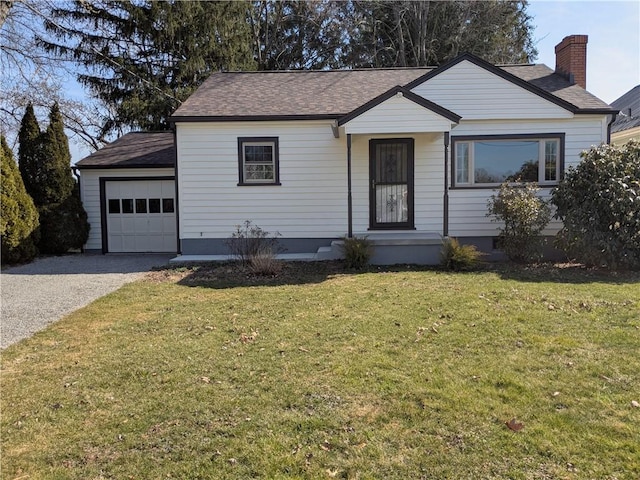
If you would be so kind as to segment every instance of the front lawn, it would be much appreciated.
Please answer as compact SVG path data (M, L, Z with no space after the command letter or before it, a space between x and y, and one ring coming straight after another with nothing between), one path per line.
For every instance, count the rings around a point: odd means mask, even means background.
M2 352L1 403L1 478L103 479L298 478L411 479L415 478L640 479L640 327L640 277L587 271L576 267L507 268L463 274L406 268L360 273L342 272L335 264L289 265L277 279L244 278L231 265L157 272L78 311L43 332Z

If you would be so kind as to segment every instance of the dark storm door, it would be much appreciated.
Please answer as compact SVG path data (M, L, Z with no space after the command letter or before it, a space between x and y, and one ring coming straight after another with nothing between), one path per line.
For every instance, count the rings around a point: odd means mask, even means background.
M414 229L414 140L410 138L400 138L398 139L375 139L370 141L370 229Z

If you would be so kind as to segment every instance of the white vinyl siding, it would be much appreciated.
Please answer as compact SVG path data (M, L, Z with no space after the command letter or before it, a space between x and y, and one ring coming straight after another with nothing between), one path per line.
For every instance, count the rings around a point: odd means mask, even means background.
M239 122L217 123L177 123L177 143L179 187L180 228L181 238L187 239L228 238L238 225L248 220L270 233L279 232L284 238L334 238L345 234L347 229L347 153L345 137L333 138L330 121L308 121L304 122ZM238 186L238 141L239 137L278 137L279 155L280 186L266 185Z
M412 89L413 92L461 116L463 120L498 119L531 119L554 118L572 118L573 114L567 110L480 67L469 61L463 61Z
M85 245L85 249L90 250L102 250L102 235L100 205L100 177L104 178L115 177L123 178L156 177L174 177L174 169L170 168L136 168L134 169L83 169L80 173L81 197L90 225L90 229L88 241Z
M441 132L450 130L452 122L446 118L402 96L394 96L351 120L344 125L345 133L360 134L377 134L427 132Z

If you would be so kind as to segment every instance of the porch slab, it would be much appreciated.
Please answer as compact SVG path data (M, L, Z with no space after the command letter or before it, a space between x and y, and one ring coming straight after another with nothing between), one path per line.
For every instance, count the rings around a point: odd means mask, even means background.
M358 233L354 236L361 237L365 237L375 245L386 245L390 246L411 245L441 245L443 241L443 237L439 234L434 232L410 231L396 231L392 232L374 232Z

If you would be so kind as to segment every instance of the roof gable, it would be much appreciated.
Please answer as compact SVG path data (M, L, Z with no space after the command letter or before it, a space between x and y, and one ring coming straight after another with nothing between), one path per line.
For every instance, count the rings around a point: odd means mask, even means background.
M450 131L453 124L457 124L461 117L419 96L400 86L396 86L383 94L338 120L337 124L344 127L347 134L354 133L380 134L416 132L437 132Z
M379 106L391 99L395 97L403 98L425 109L442 118L447 119L451 122L458 123L462 117L453 112L414 93L404 87L397 85L386 92L373 99L337 120L338 126L341 126Z
M540 93L538 88L521 79L512 79L513 75L493 66L488 67L486 63L468 54L445 66L407 85L416 94L427 98L463 116L465 120L496 119L563 118L571 118L576 109L573 105L546 92Z

